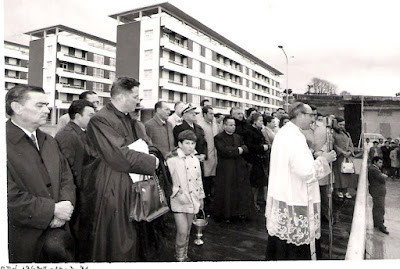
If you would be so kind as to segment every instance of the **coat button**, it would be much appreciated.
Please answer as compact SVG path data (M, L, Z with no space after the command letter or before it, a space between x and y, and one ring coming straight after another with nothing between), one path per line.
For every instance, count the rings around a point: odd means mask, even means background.
M190 195L192 192L193 191L189 191Z
M191 182L191 179L190 179L187 181Z

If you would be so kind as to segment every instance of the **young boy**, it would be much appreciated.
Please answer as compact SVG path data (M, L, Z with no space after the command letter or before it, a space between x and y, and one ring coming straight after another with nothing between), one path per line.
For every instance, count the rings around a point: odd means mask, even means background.
M200 162L194 154L197 138L193 131L189 130L184 130L178 136L178 148L167 155L167 164L172 178L173 184L172 194L170 198L171 202L171 210L173 211L177 229L176 240L176 260L181 262L184 261L190 261L187 255L188 249L190 230L192 225L194 214L197 214L204 206L203 198L205 197L201 176Z

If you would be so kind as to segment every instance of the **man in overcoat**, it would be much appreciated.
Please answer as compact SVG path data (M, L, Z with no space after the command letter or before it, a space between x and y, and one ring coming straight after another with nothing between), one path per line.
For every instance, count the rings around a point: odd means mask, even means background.
M73 262L73 242L69 252L64 240L49 242L53 246L48 248L46 237L49 233L55 232L63 235L63 238L71 238L68 223L73 212L75 201L75 187L70 169L55 140L49 135L37 129L45 124L49 113L47 97L42 88L25 85L18 85L8 91L6 97L6 111L10 118L6 124L7 164L8 222L9 261L13 263L22 262Z
M87 125L90 119L95 113L94 107L92 103L86 100L81 99L73 101L68 111L69 116L71 120L67 124L63 129L57 133L55 137L61 151L66 158L71 169L76 187L77 187L76 192L77 196L75 210L70 222L73 234L76 241L76 246L77 256L79 256L82 252L81 246L87 242L80 240L84 238L80 233L79 228L79 220L81 215L85 215L85 212L81 212L81 203L85 201L82 196L82 189L86 187L82 179L82 175L86 167L95 160L95 156L93 156L93 151L89 148L86 132Z
M160 101L155 104L155 113L154 117L146 122L145 125L147 135L149 136L154 146L158 148L162 153L164 157L171 151L174 149L174 143L173 128L170 122L168 122L168 117L170 113L170 110L166 103L162 101Z
M139 82L132 78L121 77L114 82L111 89L111 101L91 118L87 127L89 143L99 157L97 166L86 180L91 189L85 190L85 195L91 208L89 219L91 224L86 228L89 235L87 247L89 252L87 260L102 262L110 262L137 261L138 248L136 224L129 221L130 203L132 196L132 180L128 173L153 175L160 161L155 156L129 149L129 145L137 139L136 129L132 126L132 119L129 113L135 110L139 97Z

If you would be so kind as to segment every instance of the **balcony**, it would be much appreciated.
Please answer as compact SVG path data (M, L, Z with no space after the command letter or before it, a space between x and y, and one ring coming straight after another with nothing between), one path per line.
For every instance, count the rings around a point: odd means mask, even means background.
M186 67L189 66L185 63L178 62L173 60L168 60L169 63L171 63L181 66L188 68Z

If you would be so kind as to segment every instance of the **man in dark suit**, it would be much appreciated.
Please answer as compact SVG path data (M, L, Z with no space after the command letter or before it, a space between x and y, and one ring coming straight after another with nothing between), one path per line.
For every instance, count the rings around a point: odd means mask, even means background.
M204 162L206 160L208 151L207 148L207 143L205 137L205 133L202 127L201 127L196 123L196 115L195 111L196 107L192 106L191 104L187 104L182 108L181 112L183 120L182 124L174 127L173 131L175 143L176 147L178 143L178 137L179 133L185 130L192 130L196 135L197 139L196 146L197 156L200 162Z
M74 100L69 108L68 113L71 119L65 127L61 131L56 134L55 138L57 141L61 151L67 159L74 177L75 185L79 188L81 188L81 175L83 166L89 162L91 158L86 134L85 130L90 119L95 113L93 104L86 100Z
M70 219L73 212L75 201L75 187L73 183L72 175L67 162L57 146L57 142L49 135L42 132L38 128L45 124L49 113L47 97L42 88L25 85L18 85L8 91L6 97L6 111L10 118L6 124L7 162L8 204L9 259L10 263L21 262L54 262L73 261L73 242L70 250L64 243L69 242L63 239L71 238L67 223ZM57 238L62 240L48 240L50 235L63 235Z
M389 234L386 227L384 225L385 204L386 188L386 182L387 176L381 172L382 167L383 165L383 161L381 157L376 156L372 158L372 163L369 167L368 170L369 192L373 199L373 215L374 227L378 228L382 233Z
M73 174L74 182L77 188L76 192L77 196L75 210L70 222L73 234L76 241L77 251L78 256L82 252L81 247L82 243L81 239L83 238L79 233L79 220L81 215L86 213L81 212L81 204L84 200L81 192L85 185L82 181L82 177L83 169L92 162L93 162L95 158L89 147L85 130L90 119L95 113L94 107L92 103L86 100L74 100L69 108L68 113L71 120L68 123L63 129L56 134L55 138L57 141L60 149L66 158Z
M145 125L147 135L149 136L154 146L158 148L162 153L164 157L171 151L174 149L174 143L173 128L170 122L168 122L168 117L170 113L170 109L164 101L160 101L155 104L155 113L154 117L146 122Z

